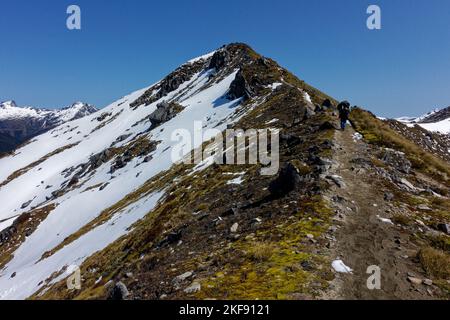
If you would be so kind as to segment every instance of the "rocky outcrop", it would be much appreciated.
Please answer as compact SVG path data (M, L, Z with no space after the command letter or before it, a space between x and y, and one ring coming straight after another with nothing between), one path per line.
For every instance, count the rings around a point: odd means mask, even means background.
M0 244L2 244L6 242L14 235L17 230L18 229L14 226L11 226L5 229L0 232Z
M288 163L284 165L276 179L270 183L269 188L270 193L274 196L281 196L286 194L292 191L300 184L301 180L300 175L296 167L292 163Z
M404 153L391 149L385 149L384 155L382 157L382 161L398 170L399 171L406 174L409 174L412 165L410 161L406 158Z
M176 115L184 109L184 107L177 103L173 102L164 102L166 101L159 103L157 106L157 110L155 110L151 115L150 113L149 120L151 121L151 125L150 130L151 130L168 121L175 117Z
M200 60L195 62L183 65L170 74L159 83L156 85L150 88L141 96L130 104L131 107L135 108L141 105L148 105L166 96L171 92L178 89L184 82L188 81L197 73L201 71L206 61Z
M253 94L253 92L244 75L242 71L240 70L236 75L236 76L232 83L231 83L229 91L227 95L229 99L235 99L242 98L245 100L250 98Z
M108 300L124 300L129 296L129 292L126 286L123 282L120 281L110 288L110 289L108 297Z
M214 69L217 71L221 70L222 68L226 67L231 60L230 53L226 50L223 49L216 52L214 54L211 59L210 63L208 67L210 69Z

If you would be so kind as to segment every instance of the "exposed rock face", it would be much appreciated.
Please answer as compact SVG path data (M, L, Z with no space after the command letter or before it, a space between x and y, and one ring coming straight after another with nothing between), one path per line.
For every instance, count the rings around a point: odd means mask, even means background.
M440 223L442 224L438 224L437 228L441 231L449 235L450 235L450 223Z
M281 170L278 176L269 186L269 190L273 196L281 196L290 192L296 188L300 184L301 180L299 173L296 167L291 163L287 163Z
M390 149L386 149L382 159L386 164L390 165L398 170L403 173L408 174L410 171L412 166L410 161L405 157L404 153L400 152Z
M245 77L242 71L240 70L236 75L236 77L232 83L231 82L230 89L228 95L229 99L235 99L242 98L245 100L250 98L253 94L252 90Z
M159 83L155 86L150 88L140 97L129 105L132 107L137 107L141 105L148 105L164 97L169 93L179 88L181 84L189 80L198 72L204 67L205 61L201 60L191 63L183 65L170 74Z
M235 70L239 69L235 79L231 85L227 98L232 99L242 98L247 99L253 96L275 82L279 81L281 75L277 65L274 61L263 57L254 52L249 46L241 43L234 43L222 47L211 56L207 58L203 58L183 65L161 81L161 82L150 88L140 97L130 104L133 108L142 105L148 105L163 98L173 91L179 88L182 84L191 79L194 75L202 70L210 74L209 83L212 84L235 72Z
M18 107L14 101L0 103L0 152L7 152L13 150L14 148L35 136L39 135L65 122L78 119L91 114L98 110L91 105L79 102L77 102L66 108L54 110L41 109L26 107Z
M108 298L108 300L124 300L129 296L129 292L126 286L123 282L117 282L114 286L110 291Z
M331 103L330 99L325 99L322 104L322 108L323 107L327 109L329 109L333 107L332 103Z
M17 230L15 226L12 226L5 229L0 232L0 244L2 244L8 241L13 235L16 231Z
M174 102L170 102L170 103L164 101L157 105L157 110L152 113L149 117L149 118L151 122L151 126L150 130L154 129L162 123L166 122L172 119L173 118L180 112L185 108L179 104Z
M226 50L220 50L216 52L215 52L211 60L208 68L210 69L214 69L218 71L227 66L231 59L230 56L229 52Z

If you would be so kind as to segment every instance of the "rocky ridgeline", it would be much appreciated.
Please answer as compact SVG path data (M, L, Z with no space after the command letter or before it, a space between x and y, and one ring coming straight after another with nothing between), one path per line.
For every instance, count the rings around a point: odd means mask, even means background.
M192 63L184 64L171 73L160 82L156 85L150 88L140 97L129 105L134 108L135 108L141 105L148 105L164 97L169 93L179 88L181 84L191 79L194 74L202 70L205 65L205 61L201 60Z
M225 77L238 70L234 81L231 83L227 97L231 99L243 98L245 100L260 95L263 91L267 90L267 86L272 84L277 81L281 81L282 75L281 68L272 60L261 56L252 50L249 46L240 43L236 43L224 46L215 52L211 57L184 64L166 77L161 82L150 88L140 97L130 104L135 108L141 105L148 105L166 96L171 92L179 88L181 84L189 80L197 73L210 71L211 73L209 80L206 86L210 86L219 81Z
M422 123L433 123L442 121L447 119L450 118L450 107L447 107L432 114L424 118L419 122Z
M172 119L173 118L180 112L185 108L179 104L175 102L165 102L165 101L158 104L156 109L153 113L149 115L148 119L150 120L151 124L150 129L148 130L152 130L162 124Z

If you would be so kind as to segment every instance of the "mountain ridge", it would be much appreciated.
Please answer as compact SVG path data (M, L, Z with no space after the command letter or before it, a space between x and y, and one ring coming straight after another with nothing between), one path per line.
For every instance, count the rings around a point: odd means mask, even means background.
M449 238L443 230L448 222L445 212L450 206L448 195L450 167L432 148L425 150L408 137L411 128L403 126L401 131L358 107L351 112L352 127L344 133L338 132L336 100L310 86L270 59L260 55L244 44L233 43L186 63L155 84L132 93L96 113L60 126L40 136L11 155L0 159L0 199L5 205L0 215L0 298L69 299L307 299L333 297L355 298L365 294L363 285L350 285L362 278L361 268L367 263L379 263L383 270L402 259L402 274L389 278L389 287L397 285L398 291L381 290L372 293L369 298L407 298L428 297L421 291L415 291L408 277L431 277L434 283L430 288L433 297L445 297L447 269L434 267L429 261L446 261L445 249ZM181 160L215 140L214 128L222 133L229 129L268 129L279 129L280 170L273 176L262 175L262 163L218 164L205 156L200 163L185 164ZM173 138L181 129L192 134L195 120L202 124L204 137L173 158L171 152L177 147ZM66 280L75 267L82 274L81 289L68 290ZM332 267L339 258L355 270L355 277L343 274ZM363 195L353 198L347 191L369 190L377 186L370 204ZM367 245L363 250L347 250L345 239ZM371 256L382 244L386 240L389 249ZM399 234L410 237L412 243L404 243L405 239L393 239ZM353 230L354 238L340 232L347 228ZM418 252L419 263L409 251Z
M431 132L437 132L443 134L450 134L450 106L442 109L435 109L421 116L417 117L402 117L395 119L409 126L417 125Z

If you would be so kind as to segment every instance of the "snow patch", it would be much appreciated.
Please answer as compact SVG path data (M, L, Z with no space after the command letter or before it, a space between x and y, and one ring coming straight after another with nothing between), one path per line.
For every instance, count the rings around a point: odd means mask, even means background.
M303 93L304 97L307 102L312 104L312 101L310 96L305 90Z
M393 225L394 224L391 220L386 218L382 218L381 216L377 215L377 217L381 222L391 224Z
M242 176L241 176L239 177L238 177L234 179L228 181L227 184L228 185L238 185L242 184L242 183L244 180Z
M339 273L352 273L353 271L350 267L346 266L342 260L336 260L332 262L332 266L335 271Z

